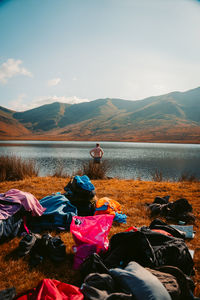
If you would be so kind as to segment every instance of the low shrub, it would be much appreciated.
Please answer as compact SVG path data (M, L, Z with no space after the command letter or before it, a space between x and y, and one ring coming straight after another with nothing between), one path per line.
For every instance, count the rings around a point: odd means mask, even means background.
M185 182L183 181L192 182L198 182L199 180L194 174L190 174L186 172L182 173L178 180L180 182Z
M21 180L27 177L38 176L39 170L36 166L36 163L32 160L25 160L20 157L12 156L8 156L4 155L6 156L0 156L0 182L5 181L14 181Z
M83 175L87 175L90 179L107 179L107 172L109 171L110 167L108 161L104 160L102 162L98 164L99 163L94 163L93 161L89 161L89 162L83 164L81 169L75 174L77 174L81 176Z
M162 172L157 169L153 172L155 173L152 173L152 180L158 182L164 181L163 180L163 176Z

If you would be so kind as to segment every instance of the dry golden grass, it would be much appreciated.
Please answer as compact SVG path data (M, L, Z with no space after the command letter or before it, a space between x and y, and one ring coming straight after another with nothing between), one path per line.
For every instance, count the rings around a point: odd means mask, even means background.
M133 225L138 226L149 225L151 221L144 205L147 202L151 203L156 196L160 196L171 195L171 201L184 197L192 204L194 213L196 217L194 228L196 232L195 238L186 242L189 248L195 250L194 260L196 273L193 279L196 285L195 292L196 297L200 295L200 203L200 184L196 182L149 182L130 180L124 180L113 179L109 180L91 180L95 187L98 198L105 196L109 197L121 203L123 212L128 215L127 224L113 225L110 232L109 237L116 233L121 231ZM55 265L49 261L45 261L37 267L31 270L29 269L28 258L16 258L12 252L18 247L20 238L15 238L9 242L0 245L0 289L7 288L12 286L16 287L18 293L36 286L41 279L46 278L53 278L71 284L80 285L80 279L79 272L72 269L73 255L71 248L73 244L73 240L70 233L62 233L60 238L65 242L67 254L67 258L65 262L60 265ZM61 178L43 177L45 178L30 178L16 182L4 182L0 183L0 192L5 192L11 188L15 188L32 193L38 200L54 192L64 192L64 186L68 183L69 179Z
M25 160L20 157L15 156L11 156L4 155L0 156L0 182L5 181L21 180L28 177L38 176L39 170L36 166L36 163L32 160L28 159Z

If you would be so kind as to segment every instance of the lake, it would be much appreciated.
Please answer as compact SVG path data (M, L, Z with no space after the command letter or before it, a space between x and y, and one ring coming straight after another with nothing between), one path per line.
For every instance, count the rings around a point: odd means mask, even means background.
M100 142L101 147L105 150L103 159L109 163L110 169L107 175L111 177L115 177L129 179L135 179L140 178L143 180L152 180L152 176L156 171L161 172L163 176L163 180L169 180L174 181L178 180L183 173L190 175L194 175L200 179L200 145L196 144L181 144L159 143L143 143L121 142ZM81 168L82 164L90 160L89 150L95 146L95 142L55 141L0 141L0 155L14 155L29 159L33 159L39 167L39 176L51 175L59 164L64 165L66 172L70 175L75 174L77 170Z

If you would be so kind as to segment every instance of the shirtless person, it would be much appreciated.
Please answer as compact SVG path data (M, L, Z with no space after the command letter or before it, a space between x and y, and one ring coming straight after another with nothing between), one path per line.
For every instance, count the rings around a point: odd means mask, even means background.
M101 148L99 143L97 143L95 148L93 148L90 152L91 157L94 159L94 163L100 163L102 157L104 153L103 149Z

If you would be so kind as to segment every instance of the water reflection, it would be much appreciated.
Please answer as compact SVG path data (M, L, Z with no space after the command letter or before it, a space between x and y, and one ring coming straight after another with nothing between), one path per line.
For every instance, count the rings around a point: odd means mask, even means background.
M107 176L131 179L132 178L140 178L143 180L152 180L152 175L158 169L162 174L164 180L176 180L184 173L193 174L200 179L200 145L192 144L177 144L143 143L107 142L100 142L101 145L105 152L104 157L112 167ZM41 141L0 141L0 154L15 155L24 158L34 159L39 167L40 171L39 176L45 176L51 174L55 171L58 165L64 165L64 171L70 175L74 174L81 167L84 162L88 162L90 158L89 151L96 144L92 142Z

